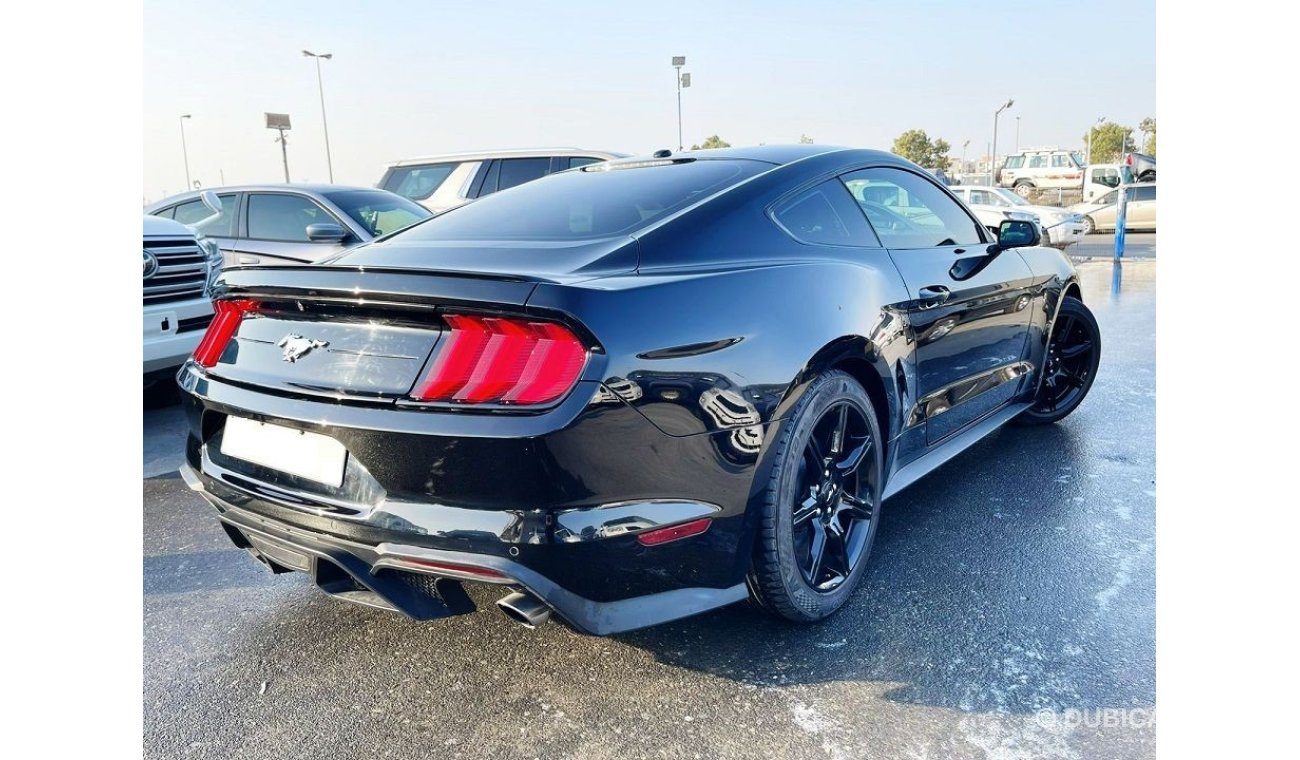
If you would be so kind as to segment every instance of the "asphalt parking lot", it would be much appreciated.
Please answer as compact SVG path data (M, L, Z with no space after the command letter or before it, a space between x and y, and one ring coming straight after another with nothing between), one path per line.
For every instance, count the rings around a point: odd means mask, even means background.
M1111 236L1095 235L1071 249L1104 335L1102 366L1091 395L1076 413L1053 428L1005 428L886 504L874 554L860 590L839 615L818 627L800 627L776 621L744 604L664 626L609 638L583 637L556 623L529 632L490 609L496 593L476 593L480 613L427 624L332 601L297 574L274 576L229 543L207 506L178 479L183 426L177 406L148 410L144 417L144 744L146 757L522 758L860 758L1122 758L1155 756L1155 236L1129 235L1129 259L1118 272L1109 261Z

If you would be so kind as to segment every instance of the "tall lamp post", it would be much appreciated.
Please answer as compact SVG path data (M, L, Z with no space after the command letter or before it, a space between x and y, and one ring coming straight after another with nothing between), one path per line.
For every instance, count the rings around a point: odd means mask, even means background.
M182 141L183 156L186 178L186 191L192 189L190 170L188 164L188 155L184 128L185 120L192 118L192 114L184 114L179 117L181 139Z
M967 147L969 146L970 140L968 139L963 143L962 150L963 148L962 159L962 173L965 174L966 172L966 167Z
M1007 102L995 111L993 137L991 151L991 162L990 166L991 180L990 184L997 185L995 164L996 166L998 118L1003 111L1009 109L1014 103L1013 99L1009 98Z
M1019 150L1019 140L1020 128L1021 116L1017 115L1016 118L1015 148L1018 153Z
M327 157L327 163L330 183L333 183L332 166L332 160L328 132L325 104L323 93L323 85L320 62L323 58L327 60L332 59L332 53L317 54L307 50L301 51L305 57L310 57L315 58L318 77L318 89L321 103L322 119Z
M1104 122L1105 118L1104 116L1098 118L1094 124L1090 126L1087 142L1087 148L1085 160L1085 165L1091 165L1091 155L1092 145L1094 140L1096 127Z
M681 92L683 88L690 86L690 73L683 74L681 70L686 62L685 56L672 56L672 65L675 69L677 85L677 107L679 142L679 152L684 149L684 143L682 133L682 109Z

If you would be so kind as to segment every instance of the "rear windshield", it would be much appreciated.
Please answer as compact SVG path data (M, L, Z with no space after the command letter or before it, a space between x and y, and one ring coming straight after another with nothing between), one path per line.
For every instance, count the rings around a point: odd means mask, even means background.
M392 193L375 190L356 190L325 193L325 197L375 237L394 232L431 216L431 212L419 205Z
M772 164L747 160L695 160L675 163L668 161L618 165L600 164L555 174L481 199L445 213L402 234L401 240L570 240L628 234L689 205L772 168Z

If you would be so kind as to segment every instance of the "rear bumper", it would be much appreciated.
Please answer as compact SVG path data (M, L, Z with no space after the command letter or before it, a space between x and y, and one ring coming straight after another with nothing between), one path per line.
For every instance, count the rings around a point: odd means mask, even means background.
M181 367L200 341L213 314L211 302L205 298L146 306L143 311L143 372L146 374Z
M471 612L475 607L460 585L468 581L525 590L537 597L577 629L592 635L609 635L674 620L743 600L748 595L744 583L725 588L679 588L602 603L577 595L521 561L492 554L444 550L396 542L366 543L298 527L250 509L247 501L240 507L216 494L237 495L185 464L180 470L184 481L213 505L230 539L276 572L298 571L308 573L323 591L343 600L398 612L415 619L430 619ZM591 523L594 516L588 513L581 518Z
M336 595L421 616L439 616L422 607L408 609L390 599L393 588L375 589L396 571L421 574L436 581L500 583L529 590L581 631L604 635L676 619L743 599L755 525L748 509L762 439L774 434L779 421L763 427L757 445L747 437L738 444L735 430L680 436L669 436L600 383L583 382L557 407L537 415L463 414L306 398L253 390L209 376L191 365L181 372L182 405L189 422L186 478L217 510L233 539L271 565L277 539L290 554L316 558L277 565L312 573L323 589L342 588L358 592ZM326 435L342 443L348 454L342 487L322 486L225 456L221 449L227 417L244 417ZM638 542L638 533L703 518L712 519L706 532L650 547ZM256 548L257 531L271 535L267 553ZM448 564L492 572L446 570Z

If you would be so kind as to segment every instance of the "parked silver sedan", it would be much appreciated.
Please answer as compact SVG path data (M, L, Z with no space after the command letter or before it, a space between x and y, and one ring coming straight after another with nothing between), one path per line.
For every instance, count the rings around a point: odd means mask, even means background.
M375 188L322 184L270 184L209 188L221 202L222 214L214 218L196 191L173 196L145 207L145 213L168 218L193 226L200 234L215 240L225 256L225 265L310 263L413 224L433 215L426 208L393 193Z

